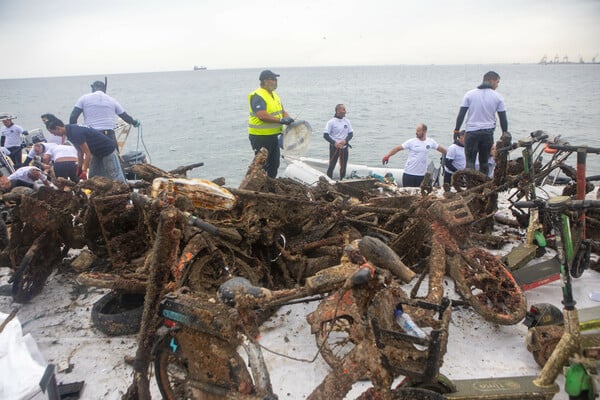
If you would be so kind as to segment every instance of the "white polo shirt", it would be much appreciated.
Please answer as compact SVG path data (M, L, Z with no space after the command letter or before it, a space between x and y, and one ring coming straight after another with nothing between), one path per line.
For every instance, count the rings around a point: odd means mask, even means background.
M415 137L406 141L402 145L403 149L408 150L408 158L405 166L404 173L417 176L424 176L427 171L428 159L428 154L429 150L438 148L438 143L434 140L426 137L426 140L422 141Z
M354 132L353 131L350 121L346 118L338 118L334 117L327 122L325 128L324 133L328 133L331 138L335 141L338 142L347 138L350 132Z
M66 145L58 145L54 146L46 151L46 154L50 156L50 161L54 161L61 158L77 158L78 156L77 150L74 146Z
M26 166L18 169L12 174L7 177L11 181L16 181L18 180L32 184L36 182L30 178L28 174L30 170L34 169L40 171L39 168L32 166ZM45 174L41 173L40 180L47 181L47 178Z
M445 154L446 159L451 160L454 167L458 170L462 170L466 168L466 159L464 147L456 144L453 144L448 147L446 155ZM445 165L444 170L451 174L455 172L449 170Z
M466 123L466 131L469 132L485 129L494 129L496 126L496 113L506 111L504 100L502 96L497 91L490 88L482 89L476 89L468 91L462 99L461 107L468 107Z
M116 115L120 115L125 111L121 105L114 99L103 92L99 90L92 93L81 96L74 106L83 110L84 124L89 127L99 130L113 130L115 127L115 123Z
M2 126L1 132L1 136L5 136L6 137L4 145L6 148L15 147L21 146L22 142L21 135L23 131L22 127L13 123L10 127Z
M50 150L52 148L58 145L54 143L50 143L46 142L47 143L41 143L44 145L45 151L38 156L42 156ZM33 159L37 156L34 149L35 146L32 146L31 150L28 153L28 158Z

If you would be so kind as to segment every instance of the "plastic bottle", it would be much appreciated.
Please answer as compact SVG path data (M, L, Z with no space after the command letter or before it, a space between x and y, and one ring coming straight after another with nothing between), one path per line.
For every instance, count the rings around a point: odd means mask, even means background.
M376 179L381 182L384 182L384 177L375 173L371 173L369 176L372 178Z
M394 313L395 320L405 333L412 336L425 339L429 336L412 320L411 316L403 312L402 306L398 305ZM415 344L413 344L415 348L422 351L427 350L427 346Z

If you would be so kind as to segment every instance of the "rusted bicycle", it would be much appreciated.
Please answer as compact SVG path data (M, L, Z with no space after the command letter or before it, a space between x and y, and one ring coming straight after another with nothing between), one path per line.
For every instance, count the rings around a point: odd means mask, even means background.
M73 224L73 216L77 211L81 198L72 192L61 192L41 187L37 193L19 195L18 206L14 209L8 253L12 264L15 271L9 281L12 285L12 294L15 301L21 303L26 302L41 292L48 277L70 248L83 248L82 238L83 234L81 225Z

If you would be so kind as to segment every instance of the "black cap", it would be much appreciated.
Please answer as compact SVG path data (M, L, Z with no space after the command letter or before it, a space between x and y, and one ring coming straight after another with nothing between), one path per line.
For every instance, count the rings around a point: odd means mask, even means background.
M105 90L105 86L104 82L100 81L96 81L91 84L92 91L102 90L103 91Z
M47 140L43 137L38 136L34 136L32 139L32 143L35 144L47 142Z
M262 81L266 79L275 79L281 75L277 74L276 74L269 70L263 70L260 75L259 80Z

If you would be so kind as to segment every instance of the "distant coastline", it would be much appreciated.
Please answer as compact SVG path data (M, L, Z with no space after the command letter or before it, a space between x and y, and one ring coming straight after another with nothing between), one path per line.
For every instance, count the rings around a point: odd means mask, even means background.
M579 62L570 61L566 55L561 59L557 53L554 58L550 59L545 55L541 58L538 64L545 65L551 65L562 64L560 65L569 64L600 64L600 62L597 62L596 59L597 55L592 58L591 62L584 61L583 57L579 57Z

